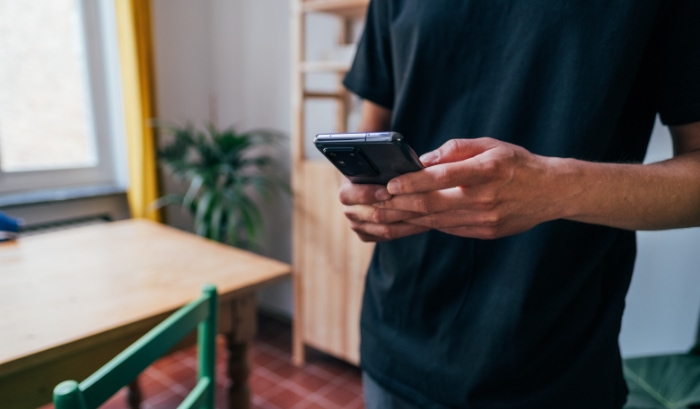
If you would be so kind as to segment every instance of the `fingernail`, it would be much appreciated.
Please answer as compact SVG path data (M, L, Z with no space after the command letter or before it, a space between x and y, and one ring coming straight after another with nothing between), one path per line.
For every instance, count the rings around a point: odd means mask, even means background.
M424 154L419 157L420 161L424 163L425 164L429 164L438 159L438 155L433 151Z
M383 201L391 199L391 195L388 191L387 189L380 189L375 192L375 198L380 201Z
M397 194L400 186L399 183L394 181L390 181L387 185L387 193L392 194Z

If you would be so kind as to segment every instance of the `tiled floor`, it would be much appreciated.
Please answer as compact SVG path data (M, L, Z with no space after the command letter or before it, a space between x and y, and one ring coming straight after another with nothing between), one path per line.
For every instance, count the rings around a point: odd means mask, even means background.
M249 351L251 367L250 385L252 392L252 409L364 409L361 384L361 375L358 368L316 351L307 350L307 363L302 369L291 365L291 329L289 323L264 315L259 315L258 336ZM140 379L143 396L142 409L171 409L176 407L195 383L196 371L196 348L191 348L175 353L158 361L144 372ZM217 394L217 409L228 409L223 390L229 384L226 375L226 353L223 343L219 339L217 374L218 383ZM126 394L123 389L105 404L104 409L126 409ZM44 409L51 409L53 405L47 405Z

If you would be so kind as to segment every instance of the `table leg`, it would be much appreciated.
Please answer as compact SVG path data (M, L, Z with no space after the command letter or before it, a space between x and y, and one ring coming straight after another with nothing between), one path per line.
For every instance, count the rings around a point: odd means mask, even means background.
M138 379L138 377L128 385L127 388L127 401L129 409L139 409L142 401L142 395Z
M228 355L228 375L231 382L228 393L229 409L250 409L250 392L248 381L250 370L248 355L248 345L255 335L256 327L256 302L254 292L240 296L230 301L228 306L223 308L220 323L225 336Z
M248 380L250 369L248 364L247 353L248 348L246 343L236 343L232 341L230 337L227 337L229 358L228 363L228 373L231 383L228 393L229 405L230 409L248 409L250 406L250 390L248 384Z

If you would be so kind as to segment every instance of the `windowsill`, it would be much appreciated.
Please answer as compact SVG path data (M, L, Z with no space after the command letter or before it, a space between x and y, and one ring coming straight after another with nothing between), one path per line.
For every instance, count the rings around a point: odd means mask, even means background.
M0 208L42 204L72 200L92 198L112 195L117 194L122 194L126 192L125 188L113 185L101 185L97 186L91 186L44 190L9 194L6 195L0 194Z

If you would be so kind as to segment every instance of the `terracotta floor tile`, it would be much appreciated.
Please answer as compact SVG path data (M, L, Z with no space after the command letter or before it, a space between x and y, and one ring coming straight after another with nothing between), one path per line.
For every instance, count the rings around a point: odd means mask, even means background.
M107 401L103 405L100 409L124 409L128 408L126 397L126 389L123 388L114 395Z
M357 399L359 395L355 392L351 391L346 388L342 386L337 386L322 394L325 398L341 407L345 407Z
M278 382L276 382L265 376L257 373L252 373L249 379L249 383L252 393L258 395L268 395L272 389L278 386Z
M256 366L263 366L267 367L276 366L280 365L282 360L276 355L262 349L258 348L251 351L251 358L250 356L251 365Z
M294 409L330 409L328 407L318 403L319 402L315 402L305 401L306 404L299 407L295 407Z
M315 374L304 371L287 380L298 385L305 390L310 393L319 391L325 386L329 385L328 380Z
M285 380L292 377L298 374L303 373L303 368L298 368L300 367L295 366L289 362L282 362L282 364L269 370Z
M281 388L278 392L266 398L266 401L275 405L281 408L290 408L296 405L300 402L306 398L302 395L290 389L286 388Z
M197 381L197 370L183 365L179 367L173 367L173 370L164 373L167 378L174 384L184 386L187 390L191 390L196 385Z
M141 409L157 409L176 408L184 399L185 397L170 390L165 390L157 395L144 400L141 405Z
M365 409L362 397L361 373L358 368L310 348L306 352L307 364L300 368L291 364L291 327L288 323L262 314L259 318L258 334L249 349L251 400L251 409ZM196 347L192 346L173 353L155 363L140 376L139 381L143 396L142 409L174 409L196 382ZM226 387L230 382L227 376L227 356L224 337L218 337L217 342L217 409L227 409ZM104 409L127 409L126 394L122 389L104 405ZM53 409L53 405L48 404L40 409Z

